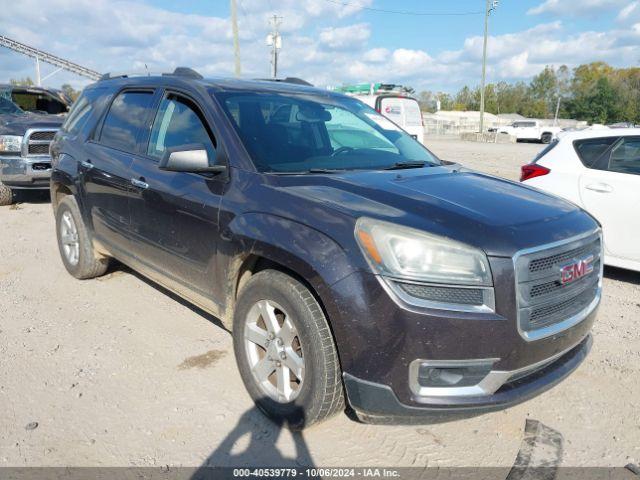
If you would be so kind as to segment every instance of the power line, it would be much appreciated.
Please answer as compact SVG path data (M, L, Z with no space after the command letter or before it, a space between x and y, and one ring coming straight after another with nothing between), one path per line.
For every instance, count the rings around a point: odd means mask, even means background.
M404 10L393 10L370 7L353 2L347 2L343 0L324 0L330 3L347 7L350 6L355 6L364 10L381 13L417 16L461 16L480 15L484 15L485 11L455 12L419 12Z

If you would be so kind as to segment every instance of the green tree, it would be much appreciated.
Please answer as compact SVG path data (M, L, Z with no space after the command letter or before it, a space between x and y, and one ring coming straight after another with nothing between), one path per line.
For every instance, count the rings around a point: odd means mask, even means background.
M24 77L26 78L16 79L10 79L10 83L11 85L20 86L34 86L35 84L33 80L29 77Z
M66 95L72 99L74 101L77 99L81 92L77 90L76 90L69 84L62 84L61 89L64 93Z

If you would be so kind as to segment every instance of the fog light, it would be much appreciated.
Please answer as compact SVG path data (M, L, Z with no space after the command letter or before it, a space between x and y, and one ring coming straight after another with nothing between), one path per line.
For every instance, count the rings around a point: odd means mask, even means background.
M494 361L483 361L481 362L462 364L453 364L447 365L446 362L424 362L419 364L417 374L417 382L420 387L429 388L454 387L458 388L472 386L479 384L490 372Z

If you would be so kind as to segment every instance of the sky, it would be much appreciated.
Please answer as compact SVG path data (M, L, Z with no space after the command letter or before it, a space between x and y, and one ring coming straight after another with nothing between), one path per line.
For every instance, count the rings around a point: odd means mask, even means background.
M480 83L485 0L434 1L426 0L237 0L242 76L246 78L262 78L270 76L270 48L266 44L270 17L275 14L282 17L281 31L283 44L279 64L279 76L298 76L322 87L361 82L399 83L421 90L454 92L464 85L476 86ZM234 66L229 0L0 0L0 34L101 72L167 72L178 66L190 66L207 77L233 76ZM602 0L501 0L490 18L487 76L489 82L528 80L547 65L571 67L593 61L604 61L619 67L639 66L640 58L640 1ZM35 77L34 60L0 47L0 83L12 78ZM91 81L67 72L59 72L42 81L45 86L58 87L65 82L79 89ZM42 78L55 71L54 67L41 63Z

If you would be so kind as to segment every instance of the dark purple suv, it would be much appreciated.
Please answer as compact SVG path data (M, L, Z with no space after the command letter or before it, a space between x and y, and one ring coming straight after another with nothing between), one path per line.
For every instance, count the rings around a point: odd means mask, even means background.
M530 398L562 380L582 362L591 346L590 332L601 296L602 242L599 224L580 208L542 192L441 161L392 122L354 98L290 82L206 80L187 68L169 74L131 78L108 76L85 89L53 143L52 199L62 260L68 271L80 280L102 275L113 257L217 317L232 331L239 373L256 404L269 415L297 429L325 419L348 406L362 419L430 416L453 412L466 414L502 408Z

